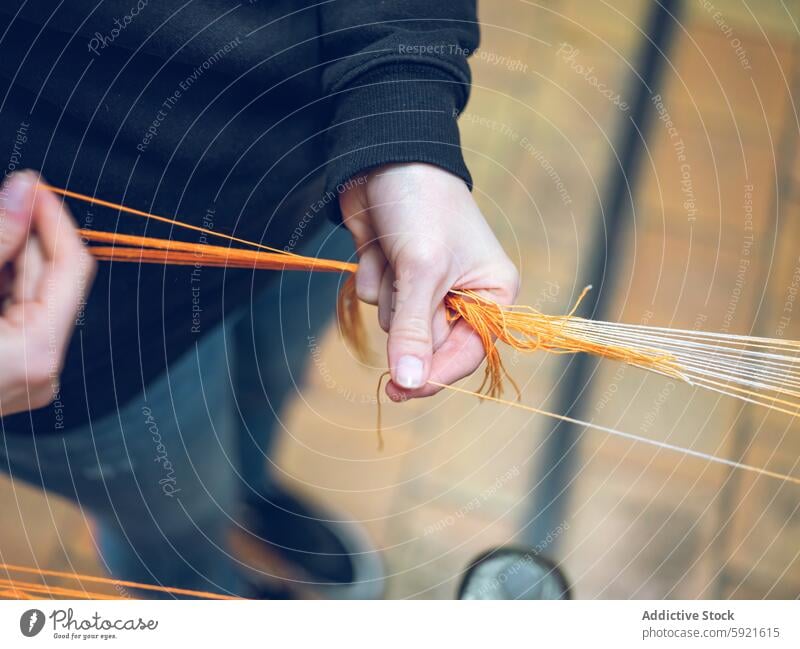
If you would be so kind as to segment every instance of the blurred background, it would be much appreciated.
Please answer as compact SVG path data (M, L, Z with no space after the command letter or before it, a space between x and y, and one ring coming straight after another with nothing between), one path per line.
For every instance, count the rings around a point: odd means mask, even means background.
M520 302L554 314L568 311L586 283L595 286L580 313L612 321L800 339L800 116L800 1L704 0L655 3L648 0L494 0L481 4L482 46L472 59L474 82L471 101L461 117L462 137L479 204L523 274ZM506 544L531 548L560 562L579 598L794 598L800 596L800 491L798 487L594 431L557 426L549 419L451 392L423 402L383 406L385 450L375 450L375 391L379 372L357 366L332 329L311 347L305 386L282 418L286 430L274 461L283 478L314 499L336 505L365 525L385 556L391 598L452 598L469 561L488 548ZM524 403L571 414L609 427L788 474L800 475L800 423L610 362L541 354L506 356L508 368L521 387ZM101 574L83 516L59 500L0 478L0 553L6 562ZM375 325L371 335L377 350L384 338Z

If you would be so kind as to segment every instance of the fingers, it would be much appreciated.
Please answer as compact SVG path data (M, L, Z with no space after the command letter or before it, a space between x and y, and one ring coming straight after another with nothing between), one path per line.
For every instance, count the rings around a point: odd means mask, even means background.
M445 307L443 303L439 303L434 313L432 322L433 344L434 355L441 347L451 334L452 326L448 321Z
M36 183L36 176L30 172L25 171L11 174L5 182L0 193L0 265L13 260L19 253L28 235L31 218L31 204L33 196L33 189Z
M429 380L439 383L452 384L473 373L481 364L485 356L485 352L481 340L470 326L461 320L455 324L447 338L433 355ZM403 389L392 381L386 385L386 393L393 401L401 401L413 398L420 398L430 396L439 392L442 388L436 385L428 384L414 390Z
M386 391L395 399L429 395L438 391L439 387L426 384L430 380L451 384L476 370L485 356L481 340L467 324L459 322L453 327L447 320L443 300L449 289L460 288L484 293L501 304L512 304L518 288L518 275L465 186L458 178L433 166L398 164L371 171L364 182L343 194L340 199L344 222L352 234L359 250L360 261L356 284L359 298L378 306L379 323L389 334L387 348L391 378Z
M479 368L485 357L485 349L481 340L472 327L462 320L458 320L453 327L447 326L445 339L441 342L441 335L437 333L429 380L438 383L450 385L468 376ZM497 286L490 290L477 290L476 292L504 305L512 304L516 298L519 290L519 275L511 262L505 262L492 269L490 276L497 279ZM438 393L443 388L429 383L419 388L410 390L390 381L386 387L387 396L396 401L425 397ZM439 304L442 320L445 314L444 305Z
M82 303L94 273L95 262L82 243L71 217L59 198L39 185L38 176L26 172L23 187L9 187L6 211L14 215L24 212L23 228L16 230L23 233L24 243L15 244L11 276L4 270L6 288L12 295L0 321L5 332L0 342L0 359L3 370L0 374L0 415L43 407L57 394L60 370L78 310ZM7 239L5 254L12 250ZM2 268L8 268L9 264L0 264Z
M393 315L395 299L395 277L394 272L388 264L384 270L380 286L378 304L378 316L379 324L383 330L388 333L390 330L391 322Z
M95 272L95 261L83 244L71 215L61 200L48 190L38 187L33 204L33 225L39 240L44 262L44 272L38 288L37 299L48 307L48 313L52 314L52 324L62 346L66 344L71 334L76 314L84 301Z
M388 263L383 251L377 243L371 243L359 249L359 264L356 274L356 291L360 300L366 303L374 305L378 305L382 277L387 267Z
M15 303L24 303L36 299L44 270L44 260L40 245L36 237L29 237L25 243L13 266L14 272L12 299Z
M394 306L391 319L387 349L392 382L401 388L414 389L422 387L426 382L430 373L433 353L433 316L446 290L443 286L448 283L439 268L439 262L415 253L399 256L395 267L394 294Z
M375 233L368 220L368 210L365 208L358 192L348 191L343 195L340 205L342 209L345 225L353 237L359 260L359 264L356 273L356 292L359 299L368 304L377 305L382 277L388 262L379 244Z

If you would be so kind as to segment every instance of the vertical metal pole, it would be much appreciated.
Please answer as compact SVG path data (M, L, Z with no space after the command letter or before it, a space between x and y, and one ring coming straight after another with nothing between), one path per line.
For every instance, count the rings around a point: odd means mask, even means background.
M597 233L593 240L599 243L591 247L580 285L593 284L597 290L587 296L587 303L592 305L592 318L605 319L608 308L608 300L616 271L619 246L626 228L630 225L632 213L632 195L637 179L644 142L654 111L651 100L660 85L666 60L679 18L683 0L656 0L647 21L646 36L643 41L636 65L637 74L631 74L630 86L635 95L615 147L620 152L618 165L614 167L608 179L605 197L596 217ZM538 467L533 481L542 480L532 497L533 506L528 520L523 521L523 537L530 547L544 547L548 536L567 518L570 481L574 478L578 457L578 443L583 429L564 422L557 422L552 429L542 449L543 461ZM561 380L562 388L556 398L554 410L574 418L583 418L582 396L587 389L596 361L584 353L571 357ZM552 555L556 553L552 540L545 553Z

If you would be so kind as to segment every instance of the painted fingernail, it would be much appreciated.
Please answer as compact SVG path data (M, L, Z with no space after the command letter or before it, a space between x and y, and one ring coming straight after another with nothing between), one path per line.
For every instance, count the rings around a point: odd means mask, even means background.
M401 387L411 389L423 386L423 374L424 366L422 360L413 356L402 356L399 360L396 367L396 374L397 382Z

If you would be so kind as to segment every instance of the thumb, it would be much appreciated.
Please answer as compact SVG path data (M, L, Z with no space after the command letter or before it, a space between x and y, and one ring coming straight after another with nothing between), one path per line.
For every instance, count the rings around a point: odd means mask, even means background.
M29 172L17 172L8 176L0 190L0 264L4 264L16 258L27 238L31 220L31 203L36 179L35 175Z
M396 271L393 312L389 330L388 347L388 356L393 384L406 389L413 389L421 387L426 384L430 371L433 351L432 323L435 306L434 292L435 286L430 277L421 272L414 272L407 268L399 267Z

